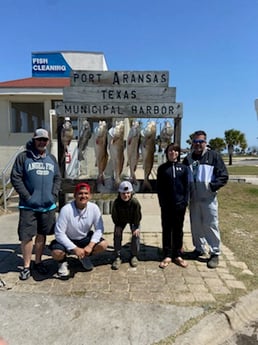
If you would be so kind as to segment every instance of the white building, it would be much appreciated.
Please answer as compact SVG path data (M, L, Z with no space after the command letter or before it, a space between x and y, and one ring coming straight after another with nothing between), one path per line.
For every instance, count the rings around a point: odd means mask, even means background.
M63 100L63 88L70 86L70 72L73 70L84 70L107 71L107 65L103 53L63 51L65 52L34 52L31 57L32 67L32 77L16 80L0 82L0 112L1 116L0 137L0 170L2 170L15 152L31 138L35 129L39 127L43 127L49 130L51 134L52 142L51 150L56 154L57 140L57 120L52 111L55 107L55 102Z

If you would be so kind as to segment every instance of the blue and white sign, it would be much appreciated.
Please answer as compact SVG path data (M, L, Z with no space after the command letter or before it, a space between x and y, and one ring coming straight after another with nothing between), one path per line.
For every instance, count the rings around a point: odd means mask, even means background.
M54 52L56 53L32 53L32 76L35 77L51 77L55 78L60 77L68 77L70 76L71 68L67 62L62 54L63 53Z

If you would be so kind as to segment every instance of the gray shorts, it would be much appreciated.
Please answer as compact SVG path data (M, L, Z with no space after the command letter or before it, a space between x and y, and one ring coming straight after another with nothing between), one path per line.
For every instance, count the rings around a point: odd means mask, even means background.
M18 228L19 241L28 241L38 234L45 235L50 235L54 234L54 230L56 219L55 210L44 212L36 212L31 210L25 209L20 209L20 214Z

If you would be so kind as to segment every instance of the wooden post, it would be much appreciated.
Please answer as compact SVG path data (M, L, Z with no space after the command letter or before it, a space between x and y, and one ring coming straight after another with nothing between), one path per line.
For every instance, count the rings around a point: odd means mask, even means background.
M66 169L65 156L65 152L64 147L61 140L61 133L64 120L64 117L58 117L57 131L58 147L58 162L62 180L64 180L66 176ZM61 190L59 193L59 211L66 203L66 193L63 192L62 189Z
M175 118L174 121L174 142L179 145L181 146L181 127L182 119L180 118Z

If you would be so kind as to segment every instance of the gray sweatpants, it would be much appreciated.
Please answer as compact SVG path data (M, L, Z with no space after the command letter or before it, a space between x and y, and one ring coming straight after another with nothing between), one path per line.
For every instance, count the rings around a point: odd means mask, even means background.
M198 251L202 252L206 252L206 245L208 245L210 249L210 253L218 255L220 254L220 235L218 217L218 201L216 195L213 199L203 200L198 200L192 199L189 206L192 237L193 244Z

